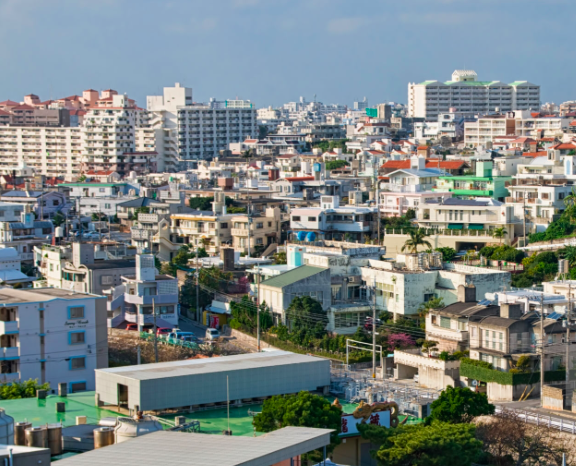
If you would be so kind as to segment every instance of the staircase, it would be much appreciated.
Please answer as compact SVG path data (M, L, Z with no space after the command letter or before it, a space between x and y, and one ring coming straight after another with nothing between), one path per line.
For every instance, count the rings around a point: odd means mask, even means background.
M277 243L272 243L265 249L261 256L262 258L266 258L270 256L274 253L276 252L278 245Z

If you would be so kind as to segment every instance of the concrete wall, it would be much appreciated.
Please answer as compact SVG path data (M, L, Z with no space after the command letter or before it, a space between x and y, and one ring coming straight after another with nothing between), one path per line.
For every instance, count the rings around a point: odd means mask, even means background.
M487 385L487 394L489 401L512 401L519 400L522 395L526 396L532 390L530 397L532 398L540 395L540 387L539 383L528 385L524 384L518 385L501 385L490 381Z

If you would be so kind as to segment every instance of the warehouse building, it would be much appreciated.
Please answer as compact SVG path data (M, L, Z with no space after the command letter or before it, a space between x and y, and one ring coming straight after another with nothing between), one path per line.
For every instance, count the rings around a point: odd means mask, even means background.
M130 410L153 411L161 411L170 409L189 408L227 402L227 376L228 380L230 403L239 403L276 395L295 393L302 391L327 390L330 384L330 360L282 351L272 351L206 359L178 361L96 370L96 395L99 402Z

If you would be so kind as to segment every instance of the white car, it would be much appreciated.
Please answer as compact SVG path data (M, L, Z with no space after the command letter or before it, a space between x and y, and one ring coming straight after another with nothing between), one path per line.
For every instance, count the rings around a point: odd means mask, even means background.
M206 340L217 340L220 336L220 334L218 330L214 328L210 328L206 329L206 337L205 335Z

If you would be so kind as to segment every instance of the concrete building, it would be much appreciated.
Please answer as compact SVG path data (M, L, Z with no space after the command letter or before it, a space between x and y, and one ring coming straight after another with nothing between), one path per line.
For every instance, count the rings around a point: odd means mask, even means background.
M339 196L321 196L319 208L311 207L292 209L290 215L290 229L294 232L298 232L295 236L299 236L302 231L305 237L307 233L312 233L317 239L355 241L364 242L366 238L371 238L375 230L374 226L377 221L376 217L377 211L376 207L350 205L346 206L340 206ZM357 192L360 197L362 193Z
M201 160L218 156L220 150L227 150L229 144L244 141L247 135L255 137L258 133L258 129L256 125L256 110L249 101L228 101L220 102L212 101L207 104L195 104L192 99L192 89L183 87L177 82L174 87L165 87L161 96L147 96L147 109L162 117L163 143L165 157L172 160Z
M56 213L61 212L66 213L69 207L68 201L66 197L62 192L52 191L45 192L41 191L21 190L14 190L0 194L0 202L3 202L28 206L30 211L34 213L39 220L51 219ZM0 219L3 217L0 214Z
M417 315L419 306L433 298L442 298L445 305L449 305L458 301L458 290L460 285L474 285L476 301L484 300L486 294L498 291L510 283L510 272L505 272L493 269L454 264L434 265L432 258L427 258L428 254L421 253L417 255L411 254L397 256L395 261L378 261L370 260L368 266L360 268L362 281L367 285L376 288L376 303L377 309L408 317Z
M540 109L540 87L527 81L516 81L508 84L497 81L477 81L477 73L471 70L455 70L452 75L452 79L443 83L435 80L408 84L408 117L416 117L433 118L439 114L448 112L450 108L454 108L459 112L471 114L493 112L498 110L503 111Z
M236 215L230 219L231 227L232 245L236 251L248 253L248 251L258 256L262 255L268 247L279 242L281 230L281 214L279 208L267 208L264 214L250 215Z
M45 285L72 291L101 295L105 290L122 284L122 276L135 274L135 261L123 259L115 260L95 260L95 244L89 243L73 242L71 248L48 247L36 248L37 264L43 272L45 280Z
M155 324L159 327L168 327L173 328L178 326L179 310L178 282L175 277L159 274L155 267L154 254L138 254L136 258L135 275L122 276L122 285L109 289L106 293L109 297L107 304L108 316L108 323L110 327L115 327L125 322L136 323L140 329L145 325Z
M8 288L3 288L0 292L0 340L2 349L0 355L0 382L5 383L38 379L39 383L49 383L52 393L56 392L59 383L66 383L70 392L95 390L95 381L94 370L108 366L108 352L105 298L89 294L49 288L20 290Z
M512 176L495 176L493 172L493 161L478 161L476 164L476 171L475 175L450 176L440 176L433 191L448 191L453 193L453 196L460 196L465 198L484 197L490 197L502 202L509 196L507 185L511 180Z
M41 221L35 220L30 206L13 203L0 202L0 247L11 247L17 250L22 262L29 263L33 260L33 247L44 243L54 232L52 221L48 220Z
M323 390L330 386L330 362L325 359L282 351L254 353L197 360L188 360L96 370L96 395L101 403L105 403L135 411L159 411L226 402L228 398L231 404L238 403L246 399L253 399L304 391ZM227 379L230 393L227 396Z
M12 247L0 248L0 283L3 285L8 285L12 286L17 285L26 288L30 287L37 277L30 277L21 272L21 258L16 249Z

